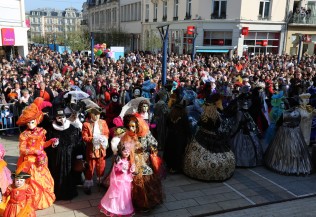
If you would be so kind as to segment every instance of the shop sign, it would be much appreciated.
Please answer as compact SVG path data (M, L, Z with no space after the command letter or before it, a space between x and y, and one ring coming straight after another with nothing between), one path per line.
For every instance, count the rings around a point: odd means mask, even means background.
M306 42L311 42L312 40L311 35L306 35L308 34L304 35L303 36L303 41Z
M14 28L3 28L1 29L2 39L2 45L5 46L10 46L15 45L15 39Z
M243 35L247 36L249 33L249 27L243 27L242 30L242 35Z
M268 41L267 40L263 40L262 42L262 46L267 46L268 45Z
M195 32L195 26L187 26L187 34L190 35L194 34Z

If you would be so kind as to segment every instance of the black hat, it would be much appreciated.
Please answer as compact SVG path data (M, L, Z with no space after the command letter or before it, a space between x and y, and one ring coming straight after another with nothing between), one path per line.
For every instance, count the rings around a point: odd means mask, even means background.
M62 117L60 116L64 117L65 116L64 109L62 108L58 108L56 111L56 117Z
M206 103L214 103L221 99L221 95L219 93L215 93L215 94L208 95L206 99Z
M19 179L27 179L31 177L31 175L22 171L23 172L18 173L14 172L12 174L13 177Z

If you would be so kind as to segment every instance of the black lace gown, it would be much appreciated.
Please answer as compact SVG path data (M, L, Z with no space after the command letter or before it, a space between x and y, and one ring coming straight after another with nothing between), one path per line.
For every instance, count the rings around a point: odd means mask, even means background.
M277 172L282 174L293 175L306 175L311 173L312 169L312 163L311 158L300 127L301 116L298 109L291 109L285 111L280 119L284 121L278 129L274 138L270 144L265 155L265 165L269 168Z

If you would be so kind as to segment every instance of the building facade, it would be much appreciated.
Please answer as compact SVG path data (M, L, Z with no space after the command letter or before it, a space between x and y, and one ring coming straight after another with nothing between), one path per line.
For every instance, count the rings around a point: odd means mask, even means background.
M81 12L74 8L67 8L64 10L58 10L50 8L38 8L40 9L31 10L27 15L30 21L30 25L29 40L31 44L35 40L40 38L43 40L42 43L53 43L54 40L56 40L56 35L60 35L66 37L67 37L67 33L72 32L78 31L81 27L82 17L82 12Z
M286 39L286 45L285 49L286 53L294 55L298 54L300 51L300 55L306 53L311 55L316 53L316 45L315 47L316 39L316 1L308 0L297 1L291 0L290 2L288 16L287 34Z
M25 9L24 0L9 0L11 1L4 0L0 0L0 27L1 31L0 50L0 57L4 57L10 59L14 57L14 55L20 54L23 57L27 55L28 51L27 34L28 28L25 16Z
M143 21L143 47L146 47L146 42L150 41L150 38L158 36L157 26L165 25L169 25L169 51L180 53L191 53L193 48L193 43L194 35L187 35L187 26L194 26L196 31L195 48L196 52L221 53L230 53L235 52L240 56L246 53L253 54L266 54L268 53L281 54L284 46L285 31L288 0L280 0L276 1L268 0L200 0L196 1L190 0L143 0L143 12L145 15Z
M103 38L103 40L109 40L100 42L101 43L105 42L110 44L113 46L125 46L125 51L133 50L137 50L141 49L141 44L140 39L142 32L142 13L141 0L89 0L83 4L83 11L84 17L83 24L87 24L89 31L95 33L95 38ZM124 37L124 40L122 40L112 37ZM104 37L97 37L102 36Z

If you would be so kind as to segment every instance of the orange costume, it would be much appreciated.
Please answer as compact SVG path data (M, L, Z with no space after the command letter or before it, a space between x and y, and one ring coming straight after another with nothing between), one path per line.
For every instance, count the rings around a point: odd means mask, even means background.
M19 139L19 144L20 156L18 160L17 167L23 168L22 171L27 173L32 176L26 181L30 186L34 192L33 200L34 208L37 210L46 208L51 206L55 200L54 187L54 181L48 168L47 157L44 148L49 146L56 142L56 139L52 139L46 142L46 130L42 128L36 126L42 119L43 114L38 108L36 104L32 103L31 105L24 109L22 115L18 118L17 124L19 125L29 124L29 122L34 120L35 127L31 129L28 125L28 129L21 133Z
M7 189L3 196L3 202L7 204L5 210L3 214L3 217L35 217L36 215L34 210L32 207L32 199L34 194L31 187L27 184L25 184L21 187L17 188L10 186ZM8 202L5 200L9 199L9 201Z
M86 144L86 159L89 165L89 166L85 173L86 182L85 185L87 187L91 187L93 184L92 179L94 171L95 166L96 168L96 172L98 177L102 177L103 176L106 164L105 155L106 157L106 151L104 147L100 145L100 149L95 149L94 144L93 146L93 141L95 129L94 128L96 123L92 122L85 122L83 125L82 130L82 134L83 140ZM99 131L100 135L104 135L107 139L109 136L109 130L106 121L102 120L98 120L97 124L99 128Z

